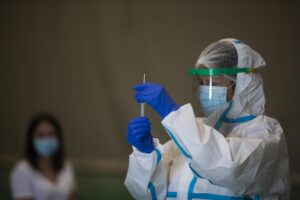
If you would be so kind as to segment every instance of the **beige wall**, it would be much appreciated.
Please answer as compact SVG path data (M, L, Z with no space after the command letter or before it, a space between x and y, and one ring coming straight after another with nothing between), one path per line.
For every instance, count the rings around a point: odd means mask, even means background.
M141 81L143 72L147 72L147 80L164 84L173 97L181 104L188 102L190 97L190 84L187 69L192 66L201 50L211 42L226 37L236 37L248 43L265 57L268 65L263 71L267 101L267 114L278 119L284 128L287 136L293 172L300 172L300 159L298 153L300 114L299 76L300 54L299 4L287 1L167 1L124 1L83 1L75 1L14 1L1 1L0 10L1 31L0 62L0 109L0 155L19 155L23 149L25 127L31 116L38 111L49 111L58 117L63 124L68 153L73 159L88 159L126 162L130 149L125 140L126 125L129 119L139 114L139 107L133 99L132 86ZM161 128L158 116L147 107L146 111L153 123L154 135L165 142L168 138Z

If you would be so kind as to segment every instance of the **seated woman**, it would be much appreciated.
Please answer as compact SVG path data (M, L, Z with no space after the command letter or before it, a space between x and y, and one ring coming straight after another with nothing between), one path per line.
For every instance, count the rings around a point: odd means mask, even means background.
M28 127L25 152L22 158L17 162L12 171L10 177L12 196L14 199L23 200L59 200L76 199L73 168L70 162L65 158L64 145L61 126L55 118L48 114L39 114L33 118Z

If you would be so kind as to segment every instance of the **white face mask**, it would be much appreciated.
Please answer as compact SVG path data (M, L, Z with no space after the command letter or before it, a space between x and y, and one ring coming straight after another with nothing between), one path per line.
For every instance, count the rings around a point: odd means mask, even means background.
M37 152L40 156L47 157L52 156L57 150L59 146L58 143L58 139L56 137L42 138L38 138L38 137L34 139L34 147Z
M199 89L199 99L202 110L206 117L208 117L208 116L219 108L223 106L227 101L227 87L217 86L200 86Z

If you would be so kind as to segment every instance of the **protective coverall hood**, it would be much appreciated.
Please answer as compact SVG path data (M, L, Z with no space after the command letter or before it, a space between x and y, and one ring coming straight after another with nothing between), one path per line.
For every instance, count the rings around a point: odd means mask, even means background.
M264 113L265 97L263 87L263 83L262 79L260 75L256 73L238 73L235 79L236 83L234 95L232 101L225 106L220 110L218 112L214 113L208 117L208 122L214 123L219 119L221 114L223 114L225 110L229 108L228 112L226 113L226 117L233 119L239 118L245 116L252 115L256 116ZM219 41L208 46L201 54L196 63L195 68L198 68L201 64L209 68L213 68L217 66L219 61L226 57L223 51L221 54L218 50L212 50L216 45L220 45L220 43L228 42L233 45L237 53L237 65L231 67L241 68L245 68L249 67L257 69L265 66L266 62L265 61L260 54L255 51L249 46L239 40L231 38L226 39L219 40Z

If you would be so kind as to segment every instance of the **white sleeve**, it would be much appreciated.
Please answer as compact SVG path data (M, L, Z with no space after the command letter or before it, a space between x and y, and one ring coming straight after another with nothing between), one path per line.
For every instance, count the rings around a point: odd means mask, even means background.
M33 193L31 185L31 176L29 170L23 165L19 165L14 168L10 176L10 180L11 188L12 195L14 199L27 198L31 198L33 197Z
M127 175L125 181L125 185L131 194L135 199L141 199L145 200L150 199L165 199L167 192L167 176L169 168L167 162L168 155L167 157L168 150L165 149L164 146L160 145L157 139L154 139L155 146L155 150L149 154L140 152L135 148L133 146L133 153L129 157L129 165Z
M270 193L272 188L272 177L276 176L279 171L273 170L274 165L279 156L278 154L282 132L281 126L273 133L268 132L271 127L262 127L258 126L253 129L254 137L229 137L225 138L222 134L213 128L196 119L191 104L186 104L176 111L173 112L163 119L162 123L168 133L187 160L190 164L191 169L197 176L202 177L208 180L213 184L228 188L237 194L241 195L257 193ZM283 192L281 191L272 191L273 192ZM281 187L276 187L281 190Z

